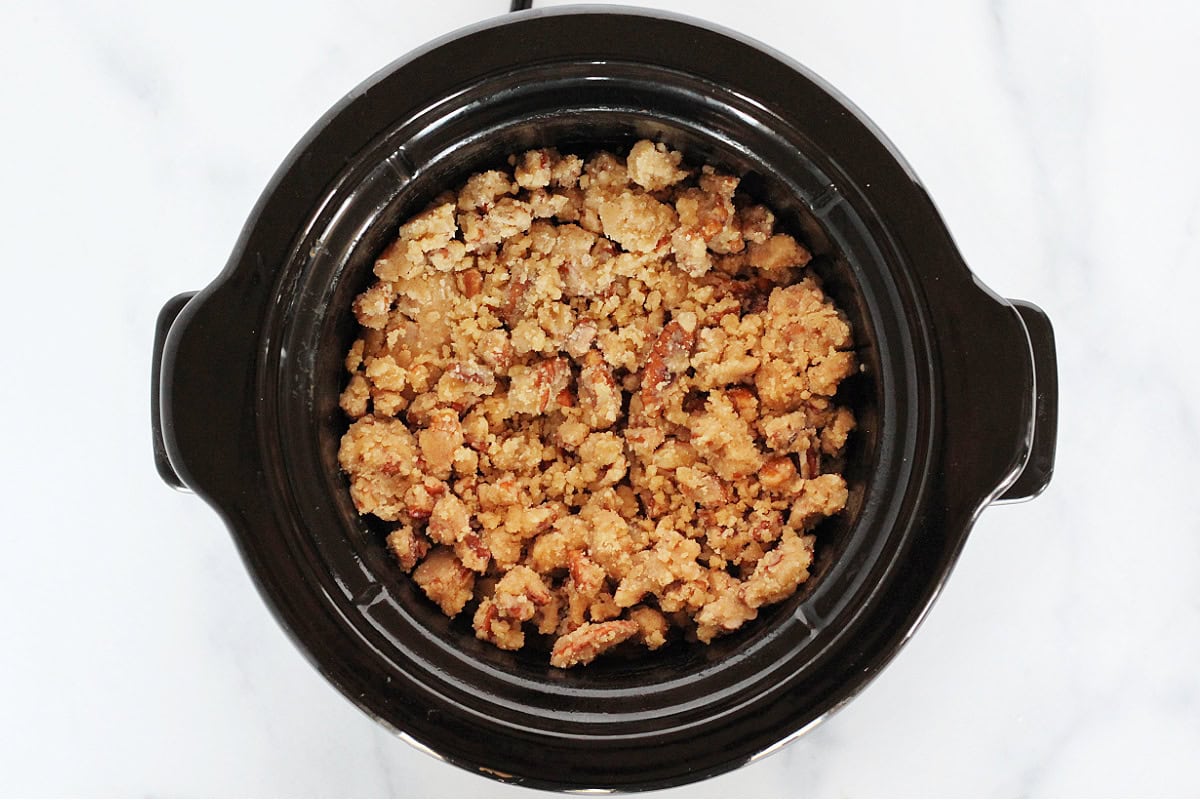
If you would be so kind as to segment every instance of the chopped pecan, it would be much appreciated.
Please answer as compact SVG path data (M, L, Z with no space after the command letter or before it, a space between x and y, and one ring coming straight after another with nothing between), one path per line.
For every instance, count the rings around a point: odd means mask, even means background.
M479 294L483 287L483 278L482 274L478 269L470 268L460 273L461 290L466 297L471 298Z
M585 623L571 632L559 637L553 647L550 660L552 665L562 669L588 664L601 654L639 633L639 623L628 620L613 620L599 623Z
M511 385L509 391L509 405L516 413L541 414L546 412L562 391L568 387L572 376L569 361L561 357L544 360L532 367L515 367L510 370Z
M580 320L574 330L567 337L563 345L563 350L576 359L582 358L590 351L592 344L596 338L598 330L595 322L590 320Z
M499 316L511 329L525 314L529 305L526 300L531 281L529 277L523 273L511 275L509 280L505 287L503 304L498 311Z
M695 343L695 330L688 331L677 321L672 321L662 329L652 348L644 370L641 392L643 410L646 415L652 417L660 414L663 408L663 394L676 376L688 368L692 350Z
M590 349L583 360L583 365L578 383L580 405L583 412L583 421L593 429L601 429L608 428L616 422L621 412L621 394L610 370L600 353Z
M793 484L798 474L793 460L787 455L773 457L767 460L758 474L760 482L767 490L778 491L785 490Z
M426 466L430 473L443 480L449 477L453 465L455 452L462 445L464 440L462 428L457 413L450 409L439 409L430 413L427 427L418 433L418 440Z
M429 549L429 542L422 536L414 531L413 526L405 524L396 529L389 534L386 540L388 548L396 558L402 569L407 572L411 571L426 555Z
M450 549L443 547L437 547L430 551L427 557L417 565L412 574L414 580L431 600L437 604L446 615L452 617L458 614L472 597L475 578L475 573L465 567Z

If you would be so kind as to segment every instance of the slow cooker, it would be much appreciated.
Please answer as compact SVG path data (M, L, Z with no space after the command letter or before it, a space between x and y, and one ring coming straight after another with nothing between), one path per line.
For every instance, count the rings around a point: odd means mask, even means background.
M1050 322L1034 304L1001 299L973 277L912 169L862 113L805 68L730 31L656 12L585 8L515 13L436 41L373 75L324 116L286 158L253 210L223 272L204 290L175 297L162 310L155 339L153 405L156 461L165 482L194 491L222 515L268 605L313 666L365 712L431 754L487 776L549 789L648 789L690 782L728 771L777 748L844 704L883 668L912 633L946 579L978 513L991 502L1033 497L1047 485L1054 463L1057 370ZM820 527L813 575L798 594L708 648L681 642L640 658L602 660L582 670L556 671L541 654L503 652L473 638L468 619L446 619L389 560L380 529L355 513L335 456L346 422L337 406L343 358L356 331L350 301L366 286L374 259L403 221L443 189L511 153L548 144L577 153L624 147L641 138L653 139L742 176L742 187L771 206L816 255L812 268L853 324L863 371L846 382L839 396L860 418L847 455L848 510Z

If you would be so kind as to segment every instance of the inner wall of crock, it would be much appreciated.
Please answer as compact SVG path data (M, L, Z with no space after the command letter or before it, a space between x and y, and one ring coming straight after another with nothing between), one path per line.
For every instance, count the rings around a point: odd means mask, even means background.
M361 177L333 192L326 223L316 225L297 251L308 256L297 284L285 340L291 352L306 356L289 360L286 397L307 399L291 408L306 417L287 426L309 432L306 442L288 436L287 448L308 450L298 459L320 469L295 486L306 523L347 601L402 655L435 662L447 670L479 669L491 680L512 681L578 698L628 686L670 685L728 663L790 658L816 640L846 599L861 588L855 581L879 549L863 542L860 520L873 478L879 470L881 367L872 314L857 277L872 268L840 251L819 217L821 204L830 202L831 181L814 163L762 123L683 96L629 96L629 88L613 84L553 102L545 91L536 107L500 102L442 118L403 140L386 139L353 162ZM709 163L742 177L742 189L778 212L781 229L799 236L817 255L812 267L852 322L863 372L844 383L837 400L853 407L860 425L848 444L845 472L852 491L847 511L819 526L814 575L794 598L762 612L756 621L708 646L680 642L638 657L601 659L586 668L564 672L548 667L545 650L503 652L474 638L468 612L447 620L396 565L382 543L389 525L356 514L336 462L337 445L348 424L336 403L347 377L342 362L358 328L350 309L354 297L371 283L373 261L396 234L398 225L441 191L458 185L471 173L502 163L507 155L547 144L585 156L599 149L625 149L639 138L651 138L682 150L691 164ZM843 568L852 549L854 567Z

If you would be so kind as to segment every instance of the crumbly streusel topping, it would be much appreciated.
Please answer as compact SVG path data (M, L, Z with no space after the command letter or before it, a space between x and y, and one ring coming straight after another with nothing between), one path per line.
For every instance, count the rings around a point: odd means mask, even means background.
M386 542L399 564L448 617L472 606L475 635L504 649L522 648L531 632L555 638L549 660L558 668L584 664L627 639L656 650L676 627L705 644L755 618L759 608L788 598L809 576L816 523L844 508L848 493L842 475L821 470L841 453L855 417L832 401L840 382L856 368L850 327L805 267L811 254L791 236L775 231L775 214L737 194L739 179L706 166L694 169L664 145L640 140L624 158L603 152L587 160L542 148L509 159L511 170L480 172L406 222L373 268L377 281L353 303L362 332L345 359L350 377L340 404L352 421L338 455L358 511L395 524Z

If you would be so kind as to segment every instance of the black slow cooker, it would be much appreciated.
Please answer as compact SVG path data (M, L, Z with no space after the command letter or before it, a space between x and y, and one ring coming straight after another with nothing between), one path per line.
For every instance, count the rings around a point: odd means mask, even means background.
M174 298L161 312L156 338L153 411L158 466L165 481L198 493L222 515L266 601L304 654L351 701L400 735L454 764L497 778L549 789L649 789L699 780L737 767L812 727L858 692L904 644L943 584L977 514L990 502L1035 496L1051 478L1055 442L1056 366L1050 321L1035 305L998 298L971 275L925 191L896 151L860 112L801 66L737 35L680 18L628 9L517 13L443 38L372 76L320 120L286 159L252 212L224 271L203 291ZM845 382L838 401L852 405L861 423L849 446L846 474L852 491L846 512L821 527L813 576L800 593L707 648L681 642L638 659L610 659L573 672L548 667L543 654L508 653L474 639L467 619L448 620L392 565L378 530L354 512L335 455L347 423L337 406L343 359L355 332L350 300L367 285L373 261L404 219L449 185L513 152L550 144L576 153L624 146L649 137L743 176L742 187L770 205L817 256L812 266L854 325L863 372Z

